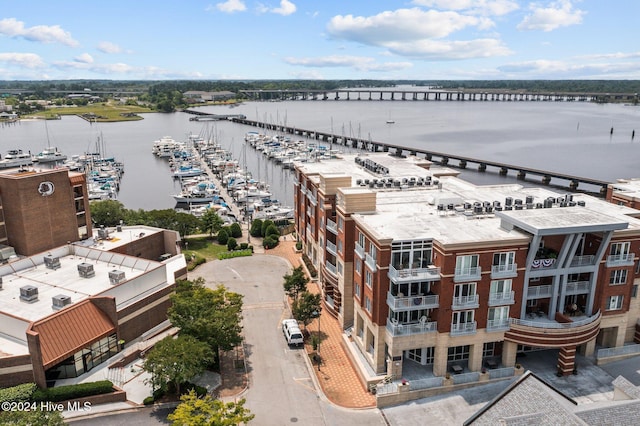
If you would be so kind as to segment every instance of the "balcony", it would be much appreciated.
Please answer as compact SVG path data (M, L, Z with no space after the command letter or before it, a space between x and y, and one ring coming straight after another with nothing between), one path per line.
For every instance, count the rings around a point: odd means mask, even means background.
M510 318L510 327L509 331L505 332L505 340L524 345L549 348L556 348L582 344L592 340L596 337L600 329L601 315L599 312L589 317L574 317L575 319L569 322L564 322L552 321L545 317L540 318L536 320L526 320Z
M510 326L510 322L509 318L503 318L505 319L487 320L487 324L486 331L490 332L497 331L504 331L509 330Z
M477 266L479 267L474 267L456 268L454 278L454 282L459 282L479 280L481 277L481 267Z
M576 281L574 282L569 282L566 284L565 295L571 295L589 293L590 289L590 281Z
M376 261L370 254L366 253L365 256L365 262L366 264L372 272L377 272Z
M326 243L326 249L327 251L335 256L337 256L337 251L336 244L332 243L332 242L327 240Z
M491 306L495 306L511 304L515 304L515 296L514 291L506 291L508 292L492 293L489 294L489 298L488 305Z
M460 323L452 323L451 328L450 335L453 336L467 335L471 334L475 334L477 329L477 322L473 321L474 322Z
M365 258L365 252L363 247L356 242L355 245L355 251L359 258L363 259Z
M331 263L327 260L326 262L325 260L325 266L326 270L333 274L333 275L337 277L337 267Z
M423 321L424 322L403 324L391 319L387 319L386 328L388 333L393 337L404 336L428 333L432 333L437 331L437 322Z
M606 262L606 266L609 267L632 266L634 262L635 255L632 253L626 253L628 254L610 255L608 256Z
M498 279L513 278L517 276L517 264L513 263L514 264L496 265L492 265L491 274L491 279Z
M337 235L338 233L337 226L336 222L328 218L327 217L326 224L326 229Z
M473 309L479 307L479 294L474 294L474 295L454 297L452 303L452 309Z
M595 259L596 259L594 255L585 255L583 256L574 256L571 262L570 266L572 267L587 266L594 265L595 263Z
M435 281L440 279L440 268L433 266L429 266L426 268L419 268L403 269L399 270L391 265L389 267L388 277L393 281L397 283L403 282L420 281Z
M532 286L528 287L527 299L535 299L551 297L552 293L552 285L541 285L539 286Z
M395 296L388 292L387 295L387 305L394 311L400 310L419 309L434 309L439 307L439 295L427 295L403 296L399 295Z

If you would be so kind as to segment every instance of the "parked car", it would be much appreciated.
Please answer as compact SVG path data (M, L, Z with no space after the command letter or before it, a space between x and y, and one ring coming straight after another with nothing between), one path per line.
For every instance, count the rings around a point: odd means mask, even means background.
M298 322L294 319L286 319L282 321L282 327L283 333L286 339L289 346L301 346L304 344L304 340L302 332L298 326Z

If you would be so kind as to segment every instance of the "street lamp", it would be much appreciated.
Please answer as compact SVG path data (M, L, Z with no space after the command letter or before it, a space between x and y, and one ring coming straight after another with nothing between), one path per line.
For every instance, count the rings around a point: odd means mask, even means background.
M318 371L320 371L321 358L320 357L320 343L321 339L320 334L320 313L318 310L314 310L312 314L313 317L318 319L318 333L317 338L318 336L317 343L317 353Z

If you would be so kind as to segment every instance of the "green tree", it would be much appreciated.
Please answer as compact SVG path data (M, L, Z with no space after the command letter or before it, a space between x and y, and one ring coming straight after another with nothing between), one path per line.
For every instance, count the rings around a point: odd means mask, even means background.
M182 237L192 234L202 225L200 219L191 214L185 213L176 213L176 225L174 229L178 231Z
M230 232L230 236L234 237L235 238L240 238L242 235L242 230L240 224L236 222L233 222L229 227Z
M250 231L250 235L254 237L262 237L262 225L263 221L260 219L254 219L251 224Z
M37 409L34 410L0 411L0 424L4 425L25 426L37 425L40 426L64 426L65 424L61 411L44 411Z
M310 322L315 318L319 316L322 308L321 305L321 294L314 294L304 291L306 292L301 293L300 297L292 302L292 313L295 319L303 323L305 329Z
M215 210L210 208L211 209L207 209L201 218L201 228L203 232L207 232L210 236L217 232L221 229L224 224L223 219L219 216Z
M235 238L231 237L229 237L227 241L227 249L228 251L232 251L236 249L238 246L237 240Z
M309 279L305 274L303 270L302 266L297 266L299 267L294 268L291 274L287 274L283 277L284 281L283 287L288 296L294 299L297 299L299 295L307 290L307 286Z
M120 221L126 219L127 211L121 202L114 200L105 200L101 201L94 201L89 204L92 221L97 225L112 226L118 225Z
M261 225L261 235L262 237L266 237L267 235L267 230L270 225L275 225L273 221L269 219L267 219L263 221Z
M177 394L180 395L180 386L202 372L212 359L212 351L206 343L198 341L195 337L188 335L181 335L176 338L168 336L156 343L152 350L146 355L143 366L144 370L151 374L150 382L154 390L161 389L166 390L169 383L173 383Z
M183 334L188 334L209 345L216 356L219 349L230 350L242 342L241 325L242 295L228 291L222 284L214 290L204 287L204 278L199 278L193 281L180 281L176 289L176 293L171 297L172 305L168 312L168 318L173 325L179 328Z
M212 398L209 394L202 397L197 396L193 390L181 396L181 402L172 413L167 417L173 426L202 426L206 425L225 426L235 426L248 423L256 416L244 407L246 400L243 398L236 402L223 403L225 402Z
M223 245L227 244L229 237L227 230L223 228L219 230L217 236L217 240L219 244Z

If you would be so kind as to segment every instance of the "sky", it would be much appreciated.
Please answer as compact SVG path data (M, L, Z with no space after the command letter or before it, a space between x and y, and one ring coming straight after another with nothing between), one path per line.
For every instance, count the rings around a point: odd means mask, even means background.
M108 79L113 80L220 80L297 79L334 80L338 79L417 80L640 79L640 0L549 0L531 1L509 0L224 0L217 1L177 0L82 1L72 0L1 0L0 5L0 80Z

